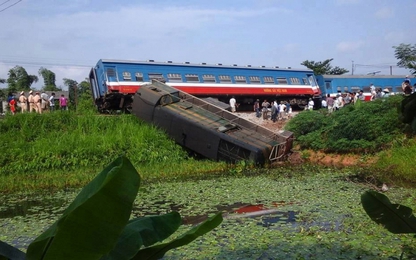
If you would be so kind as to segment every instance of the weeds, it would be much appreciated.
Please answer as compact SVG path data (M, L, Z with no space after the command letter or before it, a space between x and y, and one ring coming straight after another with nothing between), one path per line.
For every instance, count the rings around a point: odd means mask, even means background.
M18 180L22 181L22 189L32 188L34 183L40 186L45 186L42 182L48 183L53 187L71 186L79 184L85 185L90 179L80 181L77 174L69 175L67 173L84 171L91 172L110 163L113 158L123 154L129 157L136 168L142 173L144 178L149 178L185 175L189 173L224 168L222 163L209 162L201 164L192 163L193 160L189 158L187 152L177 145L161 131L140 121L132 115L106 116L89 113L82 115L69 111L58 111L47 114L19 114L15 116L10 116L0 121L0 143L4 152L0 153L0 185L2 190L11 190L11 187L17 188L14 182Z

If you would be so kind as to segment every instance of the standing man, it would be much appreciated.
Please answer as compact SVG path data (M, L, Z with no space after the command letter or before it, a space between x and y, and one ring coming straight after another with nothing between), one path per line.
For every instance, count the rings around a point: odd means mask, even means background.
M372 82L370 85L371 98L371 102L372 101L376 99L376 90L374 85L373 84Z
M365 100L365 96L364 95L363 90L360 90L358 96L358 100L363 101Z
M321 101L321 107L325 109L327 108L327 102L325 98L324 97Z
M256 117L259 118L260 118L261 114L260 112L260 108L259 99L257 99L254 103L253 107L255 112L256 112Z
M279 119L284 120L285 115L286 105L282 102L284 101L281 101L279 107Z
M39 92L36 92L34 98L33 97L35 108L35 110L36 112L41 114L42 112L41 102L41 98Z
M63 93L59 99L59 104L62 111L67 110L67 99Z
M34 99L33 91L31 90L30 89L28 98L29 106L29 112L33 112L33 109L36 113L37 111L37 109L35 104Z
M40 94L41 100L41 105L42 111L46 111L48 109L49 105L49 98L47 94L44 92L46 91L42 91L41 96Z
M234 96L232 96L232 97L229 101L229 103L231 107L231 112L234 112L232 113L236 112L236 100Z
M268 119L268 108L270 105L270 103L265 99L262 104L262 109L263 119L266 120Z
M23 90L20 94L19 99L20 106L21 108L21 112L23 113L27 112L28 109L27 104L28 99L25 97L24 92Z
M309 98L308 107L307 105L308 110L313 110L314 106L314 101L311 99L313 98Z
M53 112L55 109L55 93L51 93L51 97L50 95L49 100L50 111Z
M331 113L334 111L334 99L329 95L331 94L327 94L326 103L327 101L328 112Z

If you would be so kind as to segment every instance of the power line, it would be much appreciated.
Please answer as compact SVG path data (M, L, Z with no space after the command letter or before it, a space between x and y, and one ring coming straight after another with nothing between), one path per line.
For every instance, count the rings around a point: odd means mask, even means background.
M1 4L0 5L1 6L10 1L12 0L8 0L6 1Z
M2 12L17 4L23 0L18 0L17 2L1 10L0 11L1 12ZM7 2L9 1L9 0L5 2L2 4L2 5Z
M64 67L85 68L90 68L94 66L89 65L71 64L63 64L43 62L38 62L22 61L4 60L0 60L0 63L9 64L16 64L14 65L20 64L30 66L45 66Z

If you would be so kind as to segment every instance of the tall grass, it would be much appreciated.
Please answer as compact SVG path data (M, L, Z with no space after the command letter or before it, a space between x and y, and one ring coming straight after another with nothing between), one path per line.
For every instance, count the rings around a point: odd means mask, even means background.
M416 172L414 169L414 162L416 162L416 144L415 137L410 135L406 130L406 126L401 122L398 109L403 99L402 95L397 95L385 99L381 99L371 102L358 103L357 105L349 105L329 115L326 110L312 111L303 112L299 114L286 125L287 129L295 133L297 144L303 149L309 149L317 151L321 151L337 153L353 153L363 155L374 155L376 158L375 163L368 163L369 169L365 169L367 173L383 181L396 183L410 182L416 185Z
M192 172L205 171L224 168L225 164L212 162L195 163L193 159L188 157L188 153L170 139L161 131L139 120L132 115L106 116L89 113L82 115L69 111L58 111L54 113L36 114L20 114L0 120L0 144L2 148L0 155L0 190L10 190L14 181L22 183L25 187L30 188L32 183L37 183L38 186L47 186L58 187L83 185L89 181L82 172L89 174L96 174L119 155L124 154L132 161L144 178L168 177L186 175L186 171Z
M379 176L382 181L389 183L396 183L402 185L408 186L412 186L416 185L416 172L414 164L416 161L416 139L404 139L402 140L397 140L392 148L392 149L380 152L378 160L374 166L372 171L375 175Z

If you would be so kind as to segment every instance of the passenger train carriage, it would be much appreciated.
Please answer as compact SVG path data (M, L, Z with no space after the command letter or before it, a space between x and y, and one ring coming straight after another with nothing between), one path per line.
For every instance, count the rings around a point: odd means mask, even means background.
M287 101L302 108L307 104L309 98L322 96L312 69L297 69L261 66L257 67L249 65L245 66L215 64L211 65L205 63L197 64L192 64L188 62L182 63L148 61L144 62L112 60L101 59L91 71L89 77L93 94L96 104L100 111L105 111L130 109L134 95L142 85L148 84L154 79L165 83L170 86L200 98L213 97L227 104L232 95L240 105L252 105L256 99L272 101Z
M323 96L329 94L334 97L338 92L344 93L349 92L353 93L354 92L358 93L362 89L366 100L370 100L371 95L370 90L370 85L373 84L376 89L382 89L380 90L388 89L390 93L398 94L399 93L403 93L402 86L406 76L404 75L318 75L316 77L321 91ZM414 83L416 80L409 79Z

